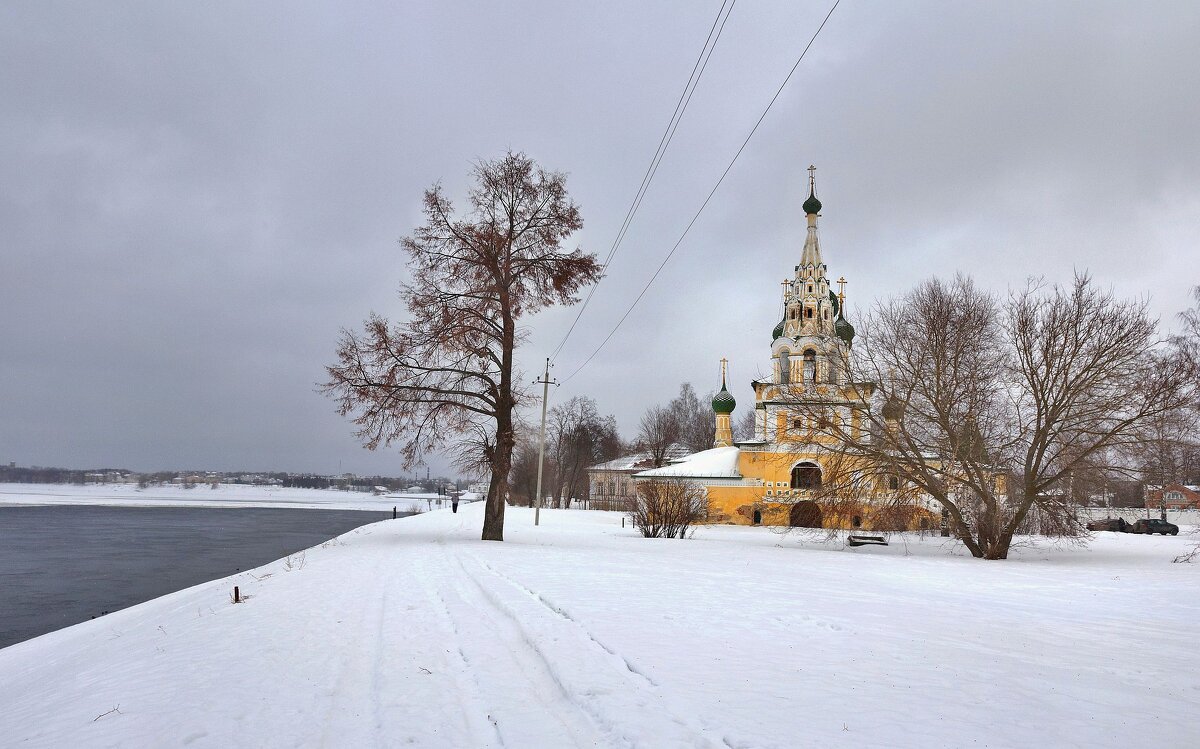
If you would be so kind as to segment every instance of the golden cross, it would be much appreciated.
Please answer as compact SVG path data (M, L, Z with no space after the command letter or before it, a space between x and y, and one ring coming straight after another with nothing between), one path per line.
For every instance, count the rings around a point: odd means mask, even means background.
M844 289L847 282L843 275L838 279L837 283L839 284L839 291L838 295L839 301L839 308L844 305L845 296Z
M809 165L808 169L810 176L810 192L815 191L815 172L816 168L815 165Z
M721 363L721 367L722 381L725 382L726 373L727 359L723 357L720 361Z

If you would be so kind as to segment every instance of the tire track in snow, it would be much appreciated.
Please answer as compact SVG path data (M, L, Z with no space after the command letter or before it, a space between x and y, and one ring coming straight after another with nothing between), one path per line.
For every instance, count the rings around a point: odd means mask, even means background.
M625 669L645 681L649 685L655 687L660 686L654 679L637 667L633 663L600 640L582 623L565 610L547 600L540 594L516 580L477 558L471 558L481 567L524 593L553 613L578 627L581 632L596 646L622 663Z
M710 747L731 746L728 738L710 739L703 730L667 710L663 696L652 679L638 670L626 659L602 643L583 625L560 608L546 602L539 594L470 555L465 555L475 567L490 574L494 584L490 585L471 572L463 558L457 560L465 578L471 581L490 606L509 620L533 655L543 663L563 695L613 739L626 746L679 747Z
M436 546L440 559L432 565L422 562L421 574L457 642L463 686L468 687L468 699L464 709L487 717L493 731L494 745L518 747L592 747L613 745L569 698L548 667L534 654L519 627L499 613L474 587L464 585L462 576L456 573L454 561L440 541Z
M465 722L464 727L472 737L471 745L485 749L504 746L504 742L494 722L480 717L489 715L487 702L481 693L478 679L472 675L469 661L461 646L457 644L464 635L459 626L438 586L433 584L432 572L422 556L412 561L416 581L429 603L429 607L445 624L444 630L453 635L447 652L451 657L448 665L452 665L452 679L457 688L453 693Z
M384 646L383 638L384 622L387 612L387 583L385 582L377 601L356 608L360 612L352 627L352 643L346 650L346 657L340 666L335 684L329 694L329 705L323 725L321 746L330 747L346 746L347 742L361 746L382 746L378 684L380 654Z

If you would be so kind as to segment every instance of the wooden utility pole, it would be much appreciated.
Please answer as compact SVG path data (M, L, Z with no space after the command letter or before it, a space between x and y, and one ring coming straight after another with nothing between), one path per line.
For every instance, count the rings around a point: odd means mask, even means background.
M537 478L535 502L535 526L539 525L540 519L540 509L542 498L542 486L545 443L545 427L547 408L548 388L550 384L558 384L551 381L549 377L550 359L547 357L543 379L534 382L543 384L543 400L541 418L539 453L539 460Z

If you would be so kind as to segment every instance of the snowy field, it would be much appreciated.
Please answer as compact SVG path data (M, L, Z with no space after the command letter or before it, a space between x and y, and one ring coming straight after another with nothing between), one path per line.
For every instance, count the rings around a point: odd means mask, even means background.
M700 528L692 540L646 540L621 527L617 513L543 510L539 529L526 509L509 509L505 543L478 541L483 506L476 504L367 526L287 560L193 588L0 650L0 744L25 747L159 746L706 747L1200 747L1200 564L1169 563L1200 538L1098 534L1089 548L1024 547L1008 562L980 562L955 552L940 538L851 550L749 526ZM229 596L235 583L251 598L235 606Z
M205 483L186 490L181 486L156 486L140 489L134 484L109 484L89 485L0 483L0 505L84 505L161 507L168 506L191 507L256 507L290 509L314 509L386 511L398 505L402 512L411 504L428 510L427 500L432 499L436 508L437 494L397 494L377 496L369 493L332 490L225 484L211 490Z

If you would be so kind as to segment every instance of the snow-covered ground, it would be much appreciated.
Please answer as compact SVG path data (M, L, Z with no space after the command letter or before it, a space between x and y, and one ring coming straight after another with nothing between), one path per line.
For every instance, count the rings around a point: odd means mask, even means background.
M1198 536L1157 537L1099 533L1089 548L1024 547L1008 562L981 562L957 554L940 539L897 538L891 546L852 549L750 527L700 527L692 540L643 540L611 513L543 509L537 529L528 510L509 509L505 543L479 542L482 504L370 525L288 560L193 588L0 650L0 742L7 746L105 746L766 747L1057 747L1200 746L1200 564L1171 564ZM229 600L234 584L251 597L240 605Z
M363 510L386 511L397 505L403 512L410 504L427 510L430 499L436 508L437 494L402 494L374 495L370 493L332 490L227 484L220 484L215 490L202 483L189 490L180 486L156 486L140 489L134 484L105 484L89 485L0 483L0 505L86 505L164 507L266 507L298 509Z

